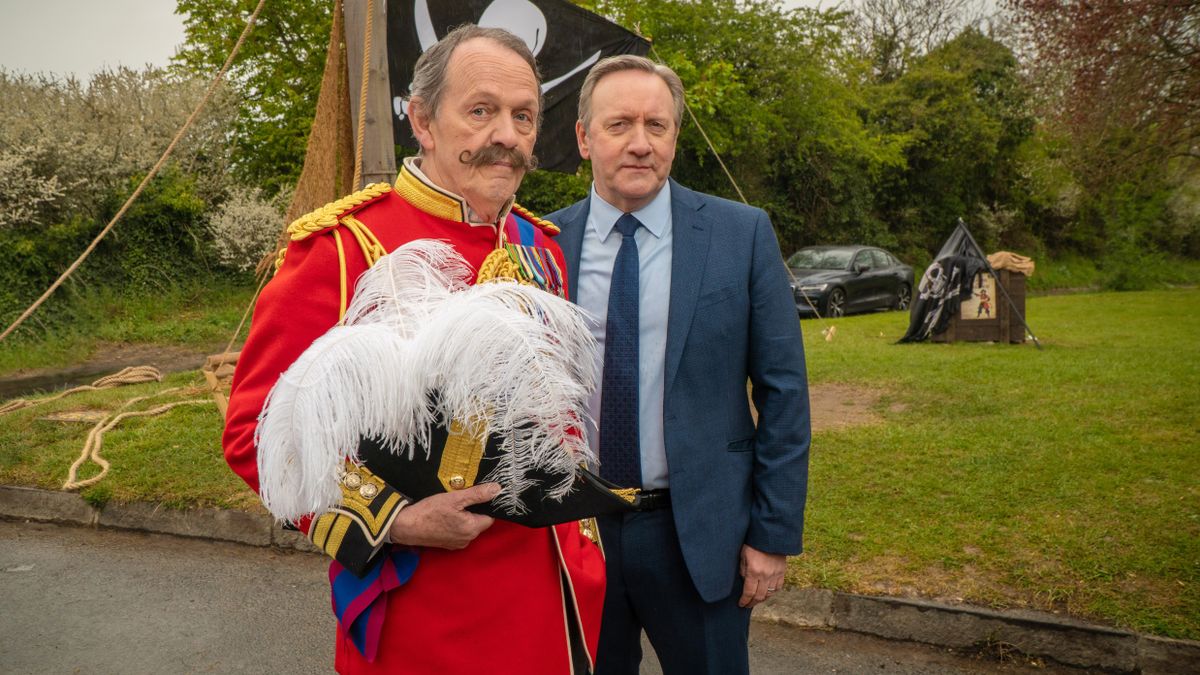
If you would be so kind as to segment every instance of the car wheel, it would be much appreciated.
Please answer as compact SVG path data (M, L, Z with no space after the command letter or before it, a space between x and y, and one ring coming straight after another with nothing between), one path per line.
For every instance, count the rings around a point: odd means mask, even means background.
M898 289L895 304L895 309L900 310L905 310L909 308L912 297L912 292L911 287L907 284L901 284Z
M845 306L845 294L843 290L839 288L834 288L830 293L826 301L826 316L829 318L838 318L844 316Z

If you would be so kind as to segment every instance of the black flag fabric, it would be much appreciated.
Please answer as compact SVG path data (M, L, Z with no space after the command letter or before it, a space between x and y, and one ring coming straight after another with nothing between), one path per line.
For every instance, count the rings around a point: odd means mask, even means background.
M601 17L562 0L388 0L387 40L392 102L394 136L396 144L412 147L416 144L407 117L407 99L416 61L420 54L455 27L465 23L504 28L524 39L537 59L544 82L542 88L544 99L543 124L535 150L541 168L573 174L580 162L574 130L577 115L578 93L587 72L600 59L614 55L631 53L645 56L650 46L646 40Z
M910 324L906 333L897 343L919 342L945 330L952 316L958 313L961 302L972 295L971 287L979 272L992 271L984 253L978 246L963 221L959 219L957 226L940 250L932 263L926 269L918 286L916 299L910 310Z

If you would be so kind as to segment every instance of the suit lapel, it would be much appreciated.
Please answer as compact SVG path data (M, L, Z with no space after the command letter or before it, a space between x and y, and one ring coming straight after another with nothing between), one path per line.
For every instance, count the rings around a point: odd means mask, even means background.
M587 198L565 213L561 225L561 233L556 239L563 253L568 269L568 289L569 299L573 302L577 302L577 295L578 277L581 258L582 241L584 236L590 205L590 198Z
M679 365L687 335L692 322L708 255L712 232L712 224L702 214L703 202L696 194L672 180L672 254L670 300L668 318L666 354L665 393L669 394Z

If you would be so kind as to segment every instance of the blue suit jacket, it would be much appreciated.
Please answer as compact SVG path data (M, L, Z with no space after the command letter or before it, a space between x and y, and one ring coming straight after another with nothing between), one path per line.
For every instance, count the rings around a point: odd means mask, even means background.
M797 312L773 227L765 211L689 190L672 181L673 250L665 367L664 430L674 520L689 573L701 596L708 602L727 597L733 587L742 543L768 553L797 554L801 552L810 434L809 402L803 348ZM563 228L558 238L569 269L569 290L574 301L589 203L586 199L546 217ZM759 418L755 426L746 390L748 377Z

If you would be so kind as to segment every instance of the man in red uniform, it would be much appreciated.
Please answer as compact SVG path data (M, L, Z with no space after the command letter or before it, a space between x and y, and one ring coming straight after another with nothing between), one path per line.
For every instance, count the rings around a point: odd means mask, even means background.
M405 162L394 186L375 184L300 218L288 228L291 240L274 279L263 290L234 380L223 441L228 464L257 491L258 483L254 431L267 394L282 372L316 339L341 320L353 292L354 280L381 256L412 240L430 238L449 241L475 270L505 265L520 279L566 297L563 254L551 239L558 229L514 206L513 196L526 170L531 169L541 103L536 61L523 41L504 30L464 26L447 35L417 62L409 113L422 154ZM334 608L339 618L336 665L340 673L580 673L592 670L603 598L604 562L588 528L576 523L534 529L467 512L468 506L490 500L498 491L496 484L480 484L410 502L364 467L348 465L341 481L342 505L297 523L312 541L333 557Z

